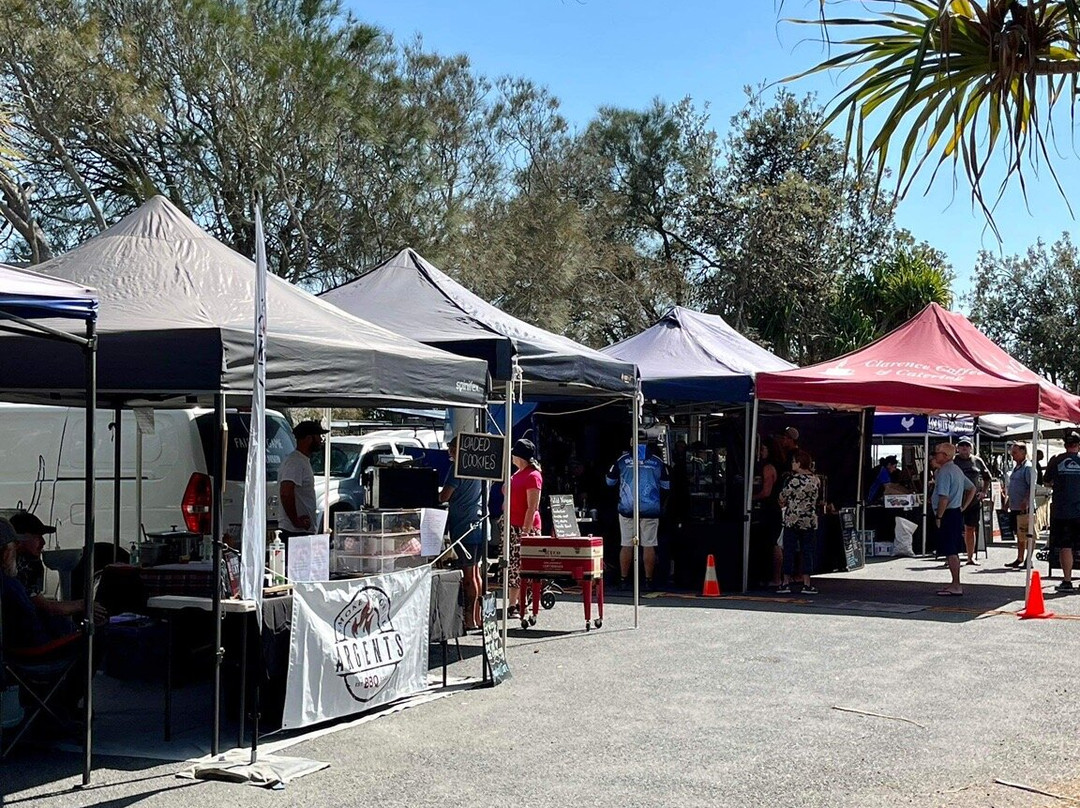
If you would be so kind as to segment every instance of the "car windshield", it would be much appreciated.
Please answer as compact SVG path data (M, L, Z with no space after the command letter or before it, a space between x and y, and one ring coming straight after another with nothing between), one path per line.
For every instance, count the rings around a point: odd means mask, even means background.
M353 472L361 454L361 446L349 444L332 444L330 452L330 477L335 478L346 478L352 476ZM316 476L322 476L324 472L324 455L321 451L311 457L312 470Z

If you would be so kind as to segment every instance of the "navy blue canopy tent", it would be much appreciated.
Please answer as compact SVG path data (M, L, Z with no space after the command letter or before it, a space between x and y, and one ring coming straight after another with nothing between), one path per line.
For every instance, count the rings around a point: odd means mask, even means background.
M603 349L604 354L638 365L644 397L659 401L744 403L751 399L755 373L790 369L796 367L743 336L718 316L701 313L681 307L674 307L653 325L641 333Z
M644 397L656 402L658 406L707 405L710 411L718 404L743 405L746 411L745 422L751 423L749 403L753 396L754 380L757 373L791 369L795 366L776 356L739 333L719 316L700 313L683 307L674 307L653 325L641 333L603 349L604 353L638 365ZM743 520L742 591L747 589L750 530L749 516ZM751 429L744 433L744 470L753 468L753 446ZM747 515L750 507L750 473L743 473Z
M87 786L90 780L92 740L91 730L92 692L93 560L95 527L94 514L94 436L96 401L96 327L98 300L94 290L82 285L46 276L33 271L0 264L0 330L20 335L31 335L77 346L83 350L85 366L85 425L86 511L84 543L84 630L86 634L83 769L83 784ZM72 333L51 322L58 319L83 321L86 336ZM28 726L28 722L9 744L0 743L0 748L5 754Z
M47 276L33 271L0 264L0 319L17 322L52 318L75 319L86 321L95 319L98 308L98 300L93 291L87 287ZM24 328L34 331L43 330L41 323L20 323Z

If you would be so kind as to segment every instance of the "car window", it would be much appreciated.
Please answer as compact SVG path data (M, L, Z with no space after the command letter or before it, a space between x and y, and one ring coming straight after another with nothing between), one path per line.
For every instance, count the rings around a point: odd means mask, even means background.
M361 454L361 447L356 444L337 444L332 442L330 452L330 477L335 478L347 478L352 475ZM324 453L317 453L311 457L312 468L315 476L322 476L324 465Z

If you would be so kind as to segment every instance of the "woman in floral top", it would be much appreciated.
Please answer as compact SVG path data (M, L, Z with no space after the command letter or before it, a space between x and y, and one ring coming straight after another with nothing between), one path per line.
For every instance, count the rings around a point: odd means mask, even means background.
M779 500L784 512L783 569L783 581L777 592L781 594L791 593L790 584L795 571L795 561L797 556L801 557L802 585L801 593L809 595L817 594L818 590L811 583L810 573L813 568L815 543L818 523L817 506L820 495L820 481L811 471L812 460L808 452L799 449L792 459L792 473L780 493Z

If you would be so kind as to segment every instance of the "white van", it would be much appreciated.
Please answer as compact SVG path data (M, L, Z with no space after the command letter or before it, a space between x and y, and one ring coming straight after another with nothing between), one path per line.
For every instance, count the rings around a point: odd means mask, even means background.
M77 408L0 404L0 510L22 508L33 511L44 523L57 526L55 544L50 538L50 547L71 548L82 546L85 521L85 410ZM177 529L208 533L212 490L209 474L215 424L214 412L206 408L153 410L153 433L143 435L142 462L142 527L149 533ZM114 432L115 410L97 411L95 459L96 497L96 540L113 542ZM223 520L225 529L242 522L243 488L250 419L249 413L229 410L226 416L229 433ZM125 548L139 536L135 508L136 450L136 413L123 410L121 418L121 543ZM283 458L296 448L290 425L280 413L267 413L267 472L268 520L278 517L277 470Z

